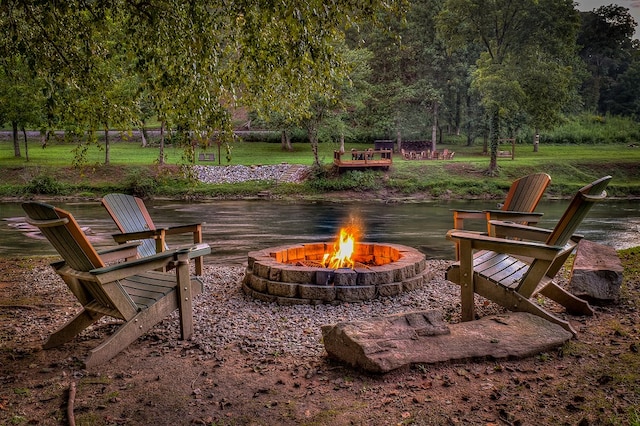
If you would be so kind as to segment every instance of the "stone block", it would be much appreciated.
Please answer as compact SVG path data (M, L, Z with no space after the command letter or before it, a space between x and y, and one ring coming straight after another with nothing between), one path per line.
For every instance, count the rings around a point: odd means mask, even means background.
M582 239L578 245L570 279L568 290L576 296L593 303L602 303L617 302L620 295L620 288L623 278L623 267L615 249L611 247Z
M375 298L376 294L376 286L341 286L339 287L335 287L336 291L336 299L345 302L352 302L368 300Z
M402 284L404 291L411 291L421 287L424 283L424 277L423 275L420 275L413 277L403 281Z
M267 284L268 280L254 275L247 275L248 279L248 283L247 281L248 286L257 291L262 292L267 292Z
M357 272L351 269L345 268L341 268L334 271L334 284L337 286L355 286L357 278Z
M407 264L394 270L394 280L399 282L412 277L416 275L415 265L411 263L407 263Z
M323 256L326 251L326 243L315 243L311 244L304 244L304 258L314 260L322 259Z
M297 284L285 283L280 282L268 281L267 284L267 292L272 295L276 296L285 297L295 297L297 294Z
M258 262L254 263L253 267L253 271L254 275L265 278L269 279L270 278L269 274L271 267L263 261L262 262Z
M393 282L395 283L382 284L377 286L378 292L379 297L386 297L397 296L403 292L403 286L402 282Z
M310 283L314 282L314 277L318 268L304 267L299 267L291 268L283 267L281 275L279 281L293 283Z
M306 299L317 300L321 300L326 302L330 302L336 299L336 291L335 287L331 286L313 285L308 285L300 284L298 287L300 298Z

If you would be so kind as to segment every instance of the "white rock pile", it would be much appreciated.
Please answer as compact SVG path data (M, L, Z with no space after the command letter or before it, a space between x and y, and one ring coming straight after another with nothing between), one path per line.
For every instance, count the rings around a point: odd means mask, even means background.
M247 181L293 182L295 183L303 181L308 176L309 168L305 166L288 164L281 164L277 165L247 166L241 165L219 166L204 166L198 165L194 166L194 170L197 177L201 182L208 183L235 183Z

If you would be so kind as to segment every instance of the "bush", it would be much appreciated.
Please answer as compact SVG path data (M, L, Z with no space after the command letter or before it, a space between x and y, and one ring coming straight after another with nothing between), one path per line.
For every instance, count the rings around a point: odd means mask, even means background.
M147 171L136 170L130 173L126 180L126 188L129 193L137 197L147 197L155 194L158 188L158 183L154 177Z
M32 179L25 187L25 192L30 194L51 195L58 195L64 192L64 185L55 180L53 177L45 175L41 175Z
M370 170L364 171L353 170L345 173L336 177L332 177L326 174L316 172L311 179L307 181L307 185L317 191L336 191L347 190L366 191L378 188L378 179L379 173Z

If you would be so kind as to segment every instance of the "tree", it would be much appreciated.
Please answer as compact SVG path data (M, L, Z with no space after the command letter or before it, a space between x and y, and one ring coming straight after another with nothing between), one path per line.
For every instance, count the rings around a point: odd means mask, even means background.
M575 42L578 25L578 15L571 0L525 0L521 2L506 0L447 0L439 18L438 29L450 48L457 49L471 42L482 46L483 52L478 61L472 84L481 96L481 101L489 115L490 127L490 161L488 174L497 173L497 156L498 142L501 135L501 120L524 112L533 120L541 121L543 117L550 117L554 111L559 111L568 97L563 95L570 92L572 65L575 61ZM558 86L562 94L541 108L534 102L537 91L544 87L545 81L539 78L545 72L552 72L566 85ZM526 72L533 65L544 71L537 73Z
M352 46L365 46L375 54L369 63L373 71L371 80L372 92L368 107L360 122L370 125L373 132L395 138L400 146L403 138L412 137L424 138L428 133L435 144L437 140L436 131L441 114L455 108L455 100L451 102L445 95L448 91L457 92L459 80L454 81L452 69L460 63L456 58L447 55L442 42L437 36L435 29L435 18L444 1L440 0L416 0L411 3L406 16L394 21L387 31L383 31L374 27L350 34L350 42Z
M335 49L345 29L373 19L384 25L387 14L402 12L403 0L340 1L296 0L285 2L255 2L247 0L219 3L202 0L175 2L171 0L89 2L78 0L59 2L35 2L28 0L16 0L0 3L0 25L8 30L0 45L0 57L17 52L28 52L38 70L55 74L57 81L90 93L94 74L92 58L95 54L107 59L114 55L123 54L132 65L161 122L180 123L196 134L208 134L216 130L231 131L229 108L243 105L276 111L294 118L304 116L317 95L330 89L334 77L344 72L343 60ZM123 37L110 37L109 28L116 28Z
M11 123L15 157L22 157L21 153L18 135L20 129L24 133L26 161L29 161L25 127L29 125L39 126L44 118L43 109L44 105L43 90L43 82L36 77L21 55L16 55L0 59L0 122L6 122Z
M632 39L635 30L636 24L628 9L614 4L606 6L602 6L590 12L581 12L582 24L577 43L581 46L579 54L586 66L588 72L582 84L581 93L585 107L589 111L605 114L609 112L614 113L623 113L628 110L628 100L624 89L619 86L618 81L627 71L637 59L638 42ZM623 106L618 103L627 105Z

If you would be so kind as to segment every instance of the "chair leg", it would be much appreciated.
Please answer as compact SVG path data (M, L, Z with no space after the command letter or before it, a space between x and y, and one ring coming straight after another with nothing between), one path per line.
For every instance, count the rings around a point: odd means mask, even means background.
M204 275L203 274L203 257L201 256L196 258L195 259L195 275L200 276Z
M65 325L52 334L44 344L42 348L47 349L53 348L68 342L89 326L101 318L103 314L88 311L84 309L79 313Z
M145 310L141 311L123 325L97 347L89 351L89 354L85 360L85 366L88 368L101 364L112 358L144 334L155 325L172 313L178 307L177 294L172 292Z
M506 290L503 296L503 300L509 304L505 306L512 311L527 312L545 319L548 321L559 325L566 330L570 332L576 337L577 333L567 321L561 319L547 311L529 299L522 296L515 292Z
M461 241L459 246L460 260L459 267L461 294L461 317L462 321L470 321L474 320L475 314L474 296L475 290L475 282L473 270L473 257L470 242L465 240Z
M190 277L189 272L189 264L188 253L179 254L176 264L177 287L181 334L181 338L184 340L190 339L193 333L193 306L192 301L193 297ZM197 259L202 259L202 257Z
M587 301L583 300L568 292L554 283L550 283L542 289L539 293L553 300L566 308L567 312L573 315L586 315L590 316L594 315L594 311L588 303Z

